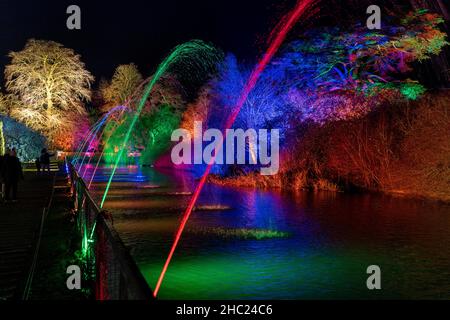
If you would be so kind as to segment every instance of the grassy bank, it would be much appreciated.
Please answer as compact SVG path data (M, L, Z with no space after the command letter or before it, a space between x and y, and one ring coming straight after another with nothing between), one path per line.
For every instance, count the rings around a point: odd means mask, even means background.
M272 176L263 176L258 173L252 173L244 175L223 177L218 175L211 175L208 177L208 181L218 185L248 188L269 189L281 189L294 191L299 190L326 191L341 192L341 187L331 181L323 178L315 179L311 179L307 177L307 172L302 171L292 175L283 174Z

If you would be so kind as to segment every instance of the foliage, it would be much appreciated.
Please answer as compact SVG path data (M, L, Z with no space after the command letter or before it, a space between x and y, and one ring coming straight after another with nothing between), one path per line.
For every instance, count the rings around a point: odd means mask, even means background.
M161 76L158 82L154 85L152 90L146 102L142 113L146 114L151 113L158 108L163 105L170 105L174 113L181 113L185 108L186 103L184 96L185 96L183 87L176 77L170 74L166 74ZM138 97L140 98L140 94Z
M147 135L145 152L142 156L141 163L145 164L152 163L159 156L169 148L171 141L171 135L174 130L178 128L181 120L181 116L180 113L174 112L173 107L169 105L162 105L154 112L143 116L139 124L144 128L146 128L145 133Z
M5 67L6 88L9 93L9 107L11 116L35 130L42 132L52 141L55 137L55 130L66 127L68 114L72 118L86 113L82 101L90 101L90 85L93 80L92 76L86 69L79 56L73 51L56 42L31 39L26 44L22 51L10 53L11 63Z
M398 150L399 156L395 157L391 169L390 179L382 186L383 190L403 194L426 196L428 198L450 201L450 96L448 92L443 91L432 94L427 94L419 100L411 104L405 111L406 116L395 124L396 129L401 131L403 138L399 144Z
M30 129L23 124L18 122L11 118L2 116L0 120L3 124L3 131L5 142L5 146L10 149L15 148L21 161L32 161L37 158L40 154L42 148L46 147L46 139L42 135L37 132Z
M116 69L110 83L108 84L102 84L101 89L104 100L107 104L112 106L123 105L135 94L143 80L143 78L135 64L131 63L132 64L119 65Z
M403 99L415 100L425 92L425 88L418 82L405 77L412 69L412 62L428 59L434 54L438 54L446 44L445 33L439 30L438 26L443 20L437 16L423 10L410 13L402 20L399 27L386 27L384 33L369 31L364 28L357 28L351 33L346 33L336 29L309 32L304 39L295 41L288 45L281 56L275 59L265 71L254 89L250 94L235 123L236 128L279 128L285 135L297 122L312 121L323 124L329 121L344 120L362 117L381 105ZM249 69L239 64L234 56L228 55L219 68L219 74L209 85L209 102L205 101L206 94L189 108L184 117L191 123L196 120L204 120L207 114L208 126L222 128L227 117L231 113L245 81L249 75Z
M236 120L234 126L242 129L255 128L280 128L284 126L283 116L286 111L286 106L280 96L285 88L282 68L270 66L266 70L261 76L260 80L249 95ZM221 66L219 75L212 83L212 96L214 97L209 124L209 126L221 128L224 127L224 121L233 111L238 97L237 93L241 92L245 82L250 74L250 69L239 65L236 59L233 55L228 55Z
M53 142L53 147L56 149L66 151L72 151L76 149L82 142L86 135L90 129L90 123L89 119L87 115L76 115L76 118L72 118L73 116L72 114L68 116L65 125L58 128L54 131Z
M104 158L107 163L114 163L116 157L127 130L131 122L131 114L127 113L120 119L115 119L115 121L111 121L107 122L105 128L103 138L103 142L102 146L104 153ZM137 141L135 134L130 139L128 151L133 151L131 146L141 145L143 141ZM121 163L127 163L127 153L125 153L120 160Z
M380 32L368 31L364 28L357 28L349 34L336 28L311 32L301 39L291 42L280 56L274 59L264 72L237 117L233 127L245 129L252 128L281 129L282 155L293 158L289 163L290 168L281 168L284 174L293 178L289 179L260 180L243 168L238 177L243 185L267 185L278 186L284 183L293 183L313 188L338 190L338 186L323 177L322 165L328 146L324 145L314 152L303 146L306 142L302 137L302 126L332 126L343 121L357 121L378 110L382 106L391 106L406 100L418 100L425 92L425 88L411 77L414 63L423 61L440 52L447 43L445 33L437 29L442 20L438 16L422 10L408 14L396 27L386 27ZM206 127L224 128L226 119L231 114L251 68L239 63L230 53L219 66L219 74L205 86L197 100L189 106L183 116L183 127L192 130L194 121L202 121ZM362 175L358 177L360 184L368 187L381 183L379 168L385 165L387 144L384 128L377 128L380 141L379 149L368 148L365 157L356 148L365 144L362 134L363 124L346 128L355 135L345 147L353 152L352 158L343 164L353 161L364 164L365 168L361 168ZM310 147L318 142L311 138ZM234 172L232 169L221 172ZM303 158L302 166L298 161Z
M150 164L170 146L170 139L172 131L178 128L185 103L181 94L182 89L175 77L168 75L164 75L154 86L135 125L135 128L130 135L128 143L128 152L122 156L121 163L127 163L127 154L137 152L141 153L140 160L142 164ZM127 102L130 109L130 111L121 121L108 123L105 135L109 137L108 142L104 147L107 162L111 162L116 156L119 149L123 142L128 129L131 124L133 114L137 106L141 101L142 90L137 89Z
M407 15L400 27L387 27L383 29L384 33L378 32L368 32L362 27L351 33L345 33L335 28L324 32L310 32L308 40L293 41L276 63L284 68L291 82L287 99L297 107L296 112L301 120L311 120L323 123L329 120L340 120L363 116L384 102L402 98L417 99L425 90L421 84L402 76L412 71L412 62L429 59L431 55L439 53L447 43L446 34L437 28L442 21L437 15L421 10Z
M1 120L0 123L0 155L4 155L6 150L5 149L5 142L3 126L3 122Z
M187 105L186 110L182 115L182 120L180 126L182 128L189 131L192 137L194 137L194 122L199 121L207 125L210 113L212 100L212 96L211 89L210 85L206 85L201 89L197 99L193 102Z

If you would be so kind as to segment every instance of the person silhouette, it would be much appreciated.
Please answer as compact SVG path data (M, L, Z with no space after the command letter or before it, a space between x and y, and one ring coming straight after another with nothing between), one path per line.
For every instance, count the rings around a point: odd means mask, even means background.
M41 166L40 157L39 157L35 159L35 163L36 169L37 174L39 175L41 171Z
M4 154L0 155L0 175L1 193L1 200L4 200L5 194L5 177L4 175L6 171L4 172L3 168L6 163L6 160L9 155L10 151L9 149L6 149Z
M4 157L2 169L2 176L4 180L5 186L5 193L4 198L6 202L12 201L17 202L18 183L20 179L24 179L21 162L17 156L16 150L12 149L8 156Z
M50 157L54 156L54 154L52 154L48 153L47 149L45 147L43 150L42 148L41 154L39 160L42 170L43 174L47 168L47 172L50 173Z

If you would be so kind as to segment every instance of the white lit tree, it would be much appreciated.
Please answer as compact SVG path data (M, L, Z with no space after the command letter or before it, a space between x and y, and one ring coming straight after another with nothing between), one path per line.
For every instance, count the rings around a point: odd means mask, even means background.
M8 113L8 106L5 95L1 92L0 93L0 155L4 155L5 151L5 144L4 131L3 116L7 115Z
M91 95L91 84L94 78L86 69L78 54L71 49L65 47L61 44L51 41L30 39L22 51L9 53L12 62L5 67L6 89L8 93L8 108L10 116L25 124L31 128L40 131L52 140L57 131L66 126L73 125L73 119L78 115L85 116L84 102L90 101Z
M132 63L131 64L119 65L116 69L109 85L105 86L101 89L104 99L110 106L114 106L118 105L123 104L129 99L130 99L138 88L141 83L142 83L143 79L136 65Z

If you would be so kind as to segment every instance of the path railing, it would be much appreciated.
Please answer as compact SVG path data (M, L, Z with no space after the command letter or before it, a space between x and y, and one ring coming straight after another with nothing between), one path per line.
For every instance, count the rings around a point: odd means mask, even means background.
M105 211L100 209L92 197L84 181L78 174L76 170L70 162L66 161L70 176L71 190L77 216L78 230L80 231L82 239L82 255L88 266L87 269L93 270L92 271L95 284L93 285L96 299L101 300L142 300L153 299L153 294L142 274L114 228L112 222L112 217Z

